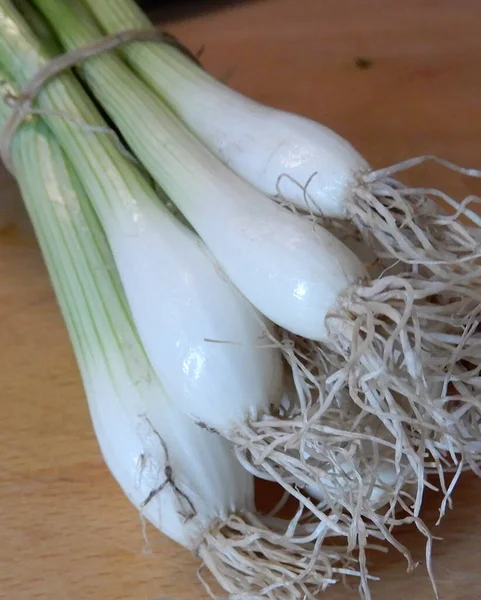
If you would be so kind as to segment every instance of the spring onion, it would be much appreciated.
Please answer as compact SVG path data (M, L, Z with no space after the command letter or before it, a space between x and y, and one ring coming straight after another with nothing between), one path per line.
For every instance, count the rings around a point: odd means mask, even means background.
M125 159L110 138L98 138L98 132L104 132L106 127L74 78L65 74L49 84L39 97L40 111L73 163L105 230L129 304L135 308L135 286L129 283L135 281L136 274L142 275L145 263L149 264L149 245L145 245L137 263L132 264L130 253L122 249L120 241L133 246L148 228L148 221L152 220L156 227L151 230L151 235L160 238L159 229L165 233L165 223L173 223L173 218L152 195L150 188L134 167ZM278 385L281 374L278 364L278 349L274 347L256 348L251 345L247 348L255 357L257 352L274 357L272 369L266 370L264 380L267 397L262 407L247 411L244 407L256 400L252 396L252 373L245 369L240 374L242 378L234 382L228 380L222 390L222 373L217 373L213 384L218 387L219 401L195 393L195 385L191 385L191 394L182 383L192 373L178 373L185 365L178 359L175 365L177 380L174 374L171 357L164 355L165 365L148 351L149 331L138 327L147 352L170 397L175 398L176 405L202 427L219 431L227 437L256 445L260 456L269 448L269 442L263 439L257 441L257 434L250 426L249 420L271 410L269 401L280 400ZM8 66L21 84L40 64L48 60L48 55L7 0L0 2L3 14L0 23L8 23L0 44L0 59ZM336 518L332 518L324 507L319 509L311 502L302 498L321 523L312 525L313 532L322 531L322 537L311 531L305 536L297 536L295 527L287 528L288 533L276 537L278 548L284 547L291 564L296 564L297 544L320 544L326 535L348 535L348 528ZM154 279L171 268L171 264L179 265L179 259L166 244L164 257L159 257L157 270L151 271L150 276ZM174 339L169 339L161 328L157 331L158 343L169 344L174 357L179 333L186 324L178 320L172 332ZM220 350L235 346L235 338L200 340L206 343L217 343ZM289 465L293 457L278 449L270 462ZM159 305L159 298L155 295L149 299L144 287L144 310L150 302L153 312ZM157 286L156 294L171 294L173 285ZM154 211L157 206L166 213L164 222L154 216ZM187 230L181 243L188 245L194 237ZM245 314L252 315L258 331L258 315L248 307ZM184 263L179 275L188 274L192 264ZM190 301L190 311L193 304L204 288L200 288ZM133 318L137 325L144 316L133 311ZM215 310L226 310L225 295L223 305L212 304ZM228 286L220 271L215 271L221 283ZM185 249L178 245L178 253L182 259ZM242 405L236 402L235 395L241 396ZM88 124L86 132L77 123ZM296 494L295 490L281 479L285 486ZM198 248L202 248L202 241L195 239ZM163 265L162 258L168 258L168 266ZM233 299L240 298L234 289ZM233 397L229 397L229 388L233 389ZM165 323L165 329L169 331L170 323ZM132 270L132 275L127 272L129 265ZM231 314L233 320L241 317ZM176 224L177 231L181 230L180 224ZM232 379L232 366L228 366ZM289 581L282 584L289 588ZM188 406L196 406L190 412ZM211 319L219 318L213 313ZM304 578L299 573L299 582Z
M224 433L249 418L258 418L278 404L281 395L282 369L280 351L263 339L270 327L224 277L217 264L197 236L180 223L160 201L146 180L120 152L108 136L95 136L64 119L46 116L47 121L77 169L107 235L135 322L152 365L178 406L196 421ZM66 74L50 84L42 96L44 108L69 115L74 121L87 123L102 131L107 126L77 82ZM20 83L47 58L25 29L22 37L15 34L10 37L17 46L16 60L24 53L30 59L15 71Z
M322 128L309 139L308 122L236 99L215 128L207 107L203 127L217 135L215 144L198 132L185 102L176 100L183 79L199 90L200 107L218 85L166 44L132 44L123 48L135 73L114 52L85 60L78 70L137 158L127 153L71 73L57 76L41 90L34 111L43 117L66 154L89 197L85 211L95 211L106 236L133 321L152 368L182 419L189 417L195 430L214 429L230 440L241 463L254 474L277 481L300 501L299 511L289 525L254 516L251 508L234 507L240 517L223 515L217 528L199 536L200 554L226 590L236 595L261 590L271 598L293 598L329 584L334 573L351 572L353 552L359 560L362 592L369 597L365 552L370 539L387 539L411 560L408 551L392 535L393 526L411 521L428 537L428 560L432 538L419 516L428 473L438 473L445 507L453 486L446 487L443 471L475 464L479 451L479 414L475 401L479 347L477 327L480 287L473 236L456 219L433 212L428 190L409 190L385 174L381 179L368 173L369 166L344 140ZM0 61L22 85L59 50L49 37L48 26L29 10L25 15L42 41L37 40L8 0L0 0ZM170 439L157 424L164 412L156 404L138 436L158 458L153 470L164 475L161 483L151 481L145 507L168 488L176 498L176 515L194 515L191 495L178 486L182 469L171 469L170 446L185 429L166 416L161 427L170 427ZM35 0L68 51L98 39L102 33L80 2ZM375 278L355 255L313 217L313 197L318 207L330 200L334 208L320 211L335 218L336 227L359 228L388 269ZM256 151L229 159L232 140L243 141L244 123L235 124L243 107L264 115L267 130ZM107 30L145 25L134 6L122 0L107 20L102 6L87 2ZM261 170L270 182L287 155L292 172L277 174L275 193L295 205L294 189L301 190L305 215L272 201L275 192L250 174ZM279 118L280 130L307 141L294 165L292 143L277 143L271 121ZM339 552L319 552L325 538L330 535L347 541ZM155 62L168 85L156 86L157 77L145 74ZM403 203L408 199L420 207L420 218L412 220ZM173 216L165 190L194 231ZM233 529L246 553L230 553ZM330 167L304 181L315 162ZM376 210L381 216L380 234L370 234ZM151 61L140 67L136 57L151 49ZM408 216L407 235L399 231L400 213ZM101 419L115 418L115 406L108 406ZM291 367L283 378L281 351ZM272 164L262 163L266 148L272 151ZM146 169L161 189L155 190L142 169ZM345 567L334 571L332 563L344 562ZM336 219L351 217L347 226ZM231 131L222 131L231 117Z
M83 76L143 164L181 210L213 253L234 284L264 315L291 332L324 343L316 346L318 354L333 365L340 355L347 363L330 375L328 382L335 390L347 385L354 400L364 410L382 416L389 430L416 467L420 468L418 451L424 434L413 430L409 421L413 413L433 432L451 425L451 417L439 410L438 381L446 379L453 363L457 375L466 371L460 359L472 356L478 341L476 334L466 335L467 324L477 310L479 269L463 269L449 280L419 273L414 269L400 275L389 275L368 282L364 269L357 258L324 229L280 207L230 170L189 132L183 124L119 58L110 53L85 61L80 68ZM36 5L42 10L66 48L72 49L98 39L102 33L79 3L54 0L36 0Z
M431 189L414 189L401 185L391 178L395 173L432 157L422 157L374 173L366 161L352 145L327 127L297 115L267 107L232 90L206 73L183 53L168 44L139 43L125 46L121 50L139 75L157 91L204 143L233 170L266 194L325 217L350 218L356 223L365 237L380 253L411 263L421 264L439 274L454 264L479 258L481 251L475 238L457 218L445 218L429 197L438 197L471 219L480 228L481 218L465 205L459 204L442 192ZM84 0L109 34L132 28L147 29L153 25L132 0ZM480 178L481 172L473 169L456 169L465 174ZM437 161L453 168L447 161Z
M16 177L35 229L78 361L98 441L109 468L132 502L139 508L144 505L144 514L169 536L187 547L194 548L206 527L223 515L237 509L253 508L253 481L233 460L227 444L219 437L202 430L181 414L168 397L148 362L131 318L105 237L75 174L49 130L37 117L18 131L12 147ZM173 488L144 502L162 482L167 464L176 474L177 494ZM184 520L179 509L184 503L196 508L196 515ZM2 102L0 106L4 118L8 107Z
M174 118L115 55L105 55L85 62L82 68L87 82L119 128L138 157L200 235L230 278L244 295L265 315L280 326L311 339L324 339L326 334L323 315L336 305L338 293L365 276L364 267L348 249L322 227L313 228L311 224L283 210L227 169L184 128ZM75 3L37 2L66 48L71 49L102 36L100 31L84 17L81 7ZM61 25L57 31L54 22ZM136 119L131 118L135 111Z
M49 129L38 117L33 117L19 129L13 141L12 155L16 178L33 224L76 355L96 436L106 464L130 501L158 529L199 556L224 588L231 594L260 594L267 598L289 600L301 593L313 593L335 581L336 574L356 574L351 568L331 567L330 563L355 563L336 553L335 548L326 553L315 551L316 527L291 523L291 536L284 533L289 524L273 517L263 519L254 513L253 479L237 462L224 439L197 426L180 412L153 371L134 325L106 237L73 168ZM2 98L16 94L6 76L0 72ZM1 101L0 120L3 124L11 109Z
M278 348L267 339L256 349L255 340L240 347L253 356L251 371L243 363L234 378L232 364L238 351L239 335L249 331L246 320L253 312L247 310L243 321L231 311L225 327L243 328L234 335L218 335L212 340L210 330L205 327L201 341L218 354L229 352L225 379L220 367L212 371L212 385L217 387L216 395L196 393L195 388L199 374L194 366L190 371L189 354L182 360L177 349L179 334L185 327L186 336L200 329L188 313L201 293L211 294L214 283L198 287L185 303L186 312L182 318L172 319L173 310L178 308L178 297L172 296L173 284L164 284L171 278L191 272L193 258L179 266L179 261L190 251L193 257L195 249L190 231L176 237L181 228L161 206L135 168L122 157L110 138L94 136L74 123L80 122L103 132L105 125L82 90L67 73L51 82L39 96L39 105L49 125L73 162L106 232L135 321L149 357L163 383L180 408L202 426L218 431L255 457L256 464L264 470L264 477L274 478L306 505L321 523L340 536L343 530L329 515L292 487L292 483L298 481L297 471L305 468L294 446L291 452L283 452L285 433L281 432L274 445L268 435L258 433L257 426L264 430L276 416L271 414L271 404L277 405L281 397L279 386L281 372L278 363ZM12 67L20 83L48 60L48 55L22 22L19 15L15 15L14 26L5 30L0 47L3 61ZM205 309L205 314L212 319L221 319L226 313L226 296L219 293L222 303L212 302L212 310ZM197 268L190 278L194 281L207 270L198 258L194 264ZM170 313L158 312L162 296L169 296L164 302L172 301ZM150 321L144 327L145 318L151 316L156 318L155 330ZM216 270L219 280L217 288L228 285ZM252 390L261 380L263 395ZM307 230L307 222L298 220L302 230ZM342 248L342 244L330 234L326 234ZM197 247L202 247L201 240L196 240ZM169 223L174 233L167 231ZM233 292L233 300L240 297ZM258 333L257 319L253 319ZM59 113L69 118L58 118ZM208 307L205 301L200 308ZM257 357L264 358L264 365Z
M283 531L278 523L269 521L269 528L261 524L251 512L230 518L226 513L227 525L221 520L218 529L208 535L208 549L202 549L201 556L223 586L232 593L250 591L273 586L273 590L265 592L276 598L300 588L304 590L323 587L332 581L336 572L355 573L352 567L355 561L352 555L357 545L356 538L339 550L319 551L323 540L330 535L352 537L349 515L331 511L327 502L313 504L285 483L290 478L282 475L280 481L310 508L317 521L298 526L300 512L291 525L284 525ZM40 95L40 110L57 139L62 142L105 227L108 241L116 241L115 225L127 228L126 240L131 242L135 220L129 221L125 206L138 210L139 195L129 204L125 189L140 189L134 187L140 176L132 165L128 164L110 140L100 138L76 125L79 121L96 127L96 133L104 126L84 97L84 92L69 75L64 75L51 83ZM0 2L2 13L1 24L9 23L0 43L2 59L16 75L20 82L44 60L40 45L7 0ZM207 417L202 424L209 428L214 424L242 443L258 443L260 456L270 448L271 442L250 429L244 415L235 430L230 432L238 407L226 402L224 410L230 410L234 418L224 417L225 413L212 411L212 406L204 401L202 408ZM302 465L301 461L289 451L275 448L269 459L270 472L276 475L270 464ZM106 404L101 416L104 429L109 432L119 427L114 406ZM164 449L162 443L149 423L154 421L149 418L138 435L157 447L157 453ZM113 180L115 187L111 193L118 201L118 205L112 202L111 209L116 217L107 221L109 203L104 191ZM149 498L151 492L164 483L148 481L150 488L134 498L137 505ZM165 417L165 427L174 439L182 438L179 427ZM189 501L180 493L178 512L181 516L189 509ZM247 557L252 550L249 539L255 546L255 553L264 550L265 561ZM117 476L129 494L129 472ZM118 447L104 451L111 463L116 460ZM185 405L177 396L168 394L185 412ZM130 420L137 424L130 412L122 421L127 428ZM164 481L170 473L170 463L163 466ZM142 450L136 455L142 466L146 452ZM113 255L118 269L119 260L113 243ZM198 436L187 432L194 444ZM121 457L120 464L111 468L124 469ZM233 531L237 539L235 543L230 539ZM153 469L160 473L161 468L154 464ZM140 361L132 356L133 365ZM118 270L123 285L122 269ZM158 524L165 531L168 525ZM229 552L225 552L226 547L234 548ZM173 261L172 253L165 253ZM133 345L127 338L127 346ZM282 585L282 593L276 589ZM112 421L107 420L112 412ZM163 224L155 221L159 228Z
M481 255L480 237L481 219L468 205L480 200L471 195L460 204L438 189L407 187L392 178L397 172L415 166L425 160L433 160L466 175L480 177L480 170L459 168L450 163L430 156L409 160L389 168L373 172L364 158L345 140L328 128L305 118L264 106L245 97L217 81L176 48L167 43L139 43L122 46L121 51L134 69L167 103L209 149L233 170L260 190L281 202L296 206L312 214L351 220L382 262L396 260L417 275L452 284L448 296L449 312L459 317L451 330L457 339L465 338L476 313L481 282L479 262ZM148 29L153 25L132 0L85 1L108 34L131 28ZM479 383L471 384L457 392L462 396L479 394ZM477 363L472 350L467 350L468 371L475 369ZM454 208L453 215L443 213L442 204ZM475 335L470 346L480 344ZM436 368L435 378L443 370ZM452 356L458 351L452 346ZM412 299L413 291L406 291ZM418 277L417 286L423 286Z
M445 302L448 307L444 314L435 316L437 310L431 305L432 319L446 320L448 314L457 315L450 334L463 345L466 338L471 337L468 351L460 350L468 370L460 377L471 382L466 386L455 384L458 394L465 398L479 394L479 384L474 376L477 363L475 346L479 344L479 336L469 334L472 322L476 320L481 282L479 259L481 255L480 237L481 219L468 205L480 200L471 195L460 204L441 191L429 188L416 189L405 186L392 178L397 171L414 166L425 159L431 159L467 175L479 177L481 171L459 168L430 156L403 162L398 166L372 173L366 160L345 140L327 128L302 117L275 110L248 99L217 81L170 43L138 43L121 46L120 50L134 69L178 115L212 152L246 180L268 195L324 217L350 218L383 263L397 261L400 288L403 280L401 265L408 271L408 281L413 271L416 275L416 288L434 287L434 281L452 284L446 294L435 293L436 302ZM153 25L132 0L106 0L101 3L84 0L108 34L131 28L148 29ZM456 210L448 216L433 199ZM435 367L433 377L439 379L444 369ZM406 294L413 302L418 291L407 290ZM460 356L454 344L448 352ZM436 349L428 348L424 356L431 356ZM429 296L424 296L423 303L429 304ZM472 221L469 228L462 218ZM461 360L455 365L459 372ZM424 285L424 278L432 278Z
M448 280L411 271L397 275L388 275L369 282L359 261L322 227L281 208L228 169L196 139L163 103L113 54L96 57L81 64L83 77L150 174L162 186L200 235L235 285L265 316L294 333L324 343L313 348L321 364L342 365L316 386L322 398L327 391L327 406L342 388L348 387L351 398L362 412L379 418L392 441L397 472L406 460L418 483L414 503L406 518L426 534L429 559L432 537L419 516L424 496L425 474L433 461L447 498L450 491L444 487L444 464L450 452L455 465L461 464L473 437L464 437L465 423L458 427L454 415L443 408L451 403L446 386L438 398L439 380L448 382L452 374L463 377L472 369L461 362L461 355L470 358L477 343L474 335L465 333L467 322L477 310L476 290L470 287L477 274L464 271ZM303 459L302 450L308 442L317 450L320 440L314 420L306 430L303 411L294 421L271 418L246 422L228 432L240 461L255 474L275 479L300 501L320 523L334 530L333 520L325 517L341 505L349 519L349 547L359 547L362 565L366 544L365 518L412 563L409 553L393 536L387 523L397 521L389 507L384 517L375 511L375 496L360 507L355 498L363 495L365 477L360 473L349 477L349 487L335 486L336 495L329 490L322 510L292 486L295 482L306 490L319 488L327 464ZM35 0L68 50L98 39L102 34L77 2L66 4L53 0ZM388 506L398 503L405 506L402 489L392 485ZM300 368L305 387L312 388L312 373ZM473 393L469 388L465 406L470 408ZM369 432L357 431L356 436L376 437ZM363 571L363 590L368 595L366 577ZM322 419L322 408L315 413Z

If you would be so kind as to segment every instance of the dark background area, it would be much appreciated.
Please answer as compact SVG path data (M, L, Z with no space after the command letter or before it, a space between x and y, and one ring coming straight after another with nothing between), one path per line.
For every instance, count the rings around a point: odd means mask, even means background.
M237 4L243 4L247 2L256 0L137 0L140 5L146 10L153 19L158 22L164 19L175 20L210 12L225 9Z

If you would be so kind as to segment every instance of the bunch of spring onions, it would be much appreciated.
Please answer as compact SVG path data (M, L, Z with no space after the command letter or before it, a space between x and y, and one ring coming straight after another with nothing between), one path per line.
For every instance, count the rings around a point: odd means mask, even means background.
M254 103L216 81L175 45L160 41L128 44L82 61L78 68L81 84L71 70L56 75L40 89L33 112L13 137L11 162L33 222L78 359L97 437L107 464L130 500L163 532L198 554L223 588L233 596L283 598L311 597L344 574L359 575L361 593L369 597L366 551L374 540L388 540L412 562L409 551L393 535L395 525L413 522L427 537L428 565L432 538L420 515L425 487L439 488L443 513L457 477L464 469L476 469L481 456L480 409L481 220L468 206L472 198L459 203L436 189L410 189L392 177L397 167L374 173L350 144L323 126ZM4 70L2 121L7 119L23 86L56 56L123 30L153 27L131 0L16 0L0 0L0 63ZM276 481L299 505L291 521L254 513L252 474ZM355 232L382 268L376 274L339 238L339 232ZM93 95L114 124L107 124L89 94ZM438 196L451 209L448 215L433 201ZM55 47L51 26L63 47ZM444 475L455 472L450 485Z
M184 415L168 395L148 359L135 326L105 234L73 167L49 128L39 117L32 117L19 130L11 147L15 174L36 233L75 351L89 405L92 421L102 453L110 470L128 497L145 518L178 543L197 553L227 591L233 594L260 592L268 598L293 598L302 593L312 593L335 581L335 576L357 572L344 566L353 562L331 546L327 552L318 550L320 533L310 524L294 526L275 518L265 518L255 515L253 478L234 457L225 439L206 430ZM13 98L16 94L9 76L0 72L2 98ZM0 105L0 122L7 120L11 108L3 101Z

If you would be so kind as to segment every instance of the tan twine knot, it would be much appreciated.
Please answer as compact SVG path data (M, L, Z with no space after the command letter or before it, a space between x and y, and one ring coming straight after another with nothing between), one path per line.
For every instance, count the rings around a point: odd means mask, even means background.
M14 95L9 88L3 95L2 100L13 109L0 134L0 155L7 169L13 174L13 167L11 153L11 144L17 129L28 116L38 114L64 116L53 111L44 111L34 108L33 104L38 94L46 83L61 73L77 65L90 58L115 49L120 46L136 42L165 42L175 47L199 65L198 58L185 47L171 34L154 29L147 30L127 30L103 37L83 46L67 52L56 57L39 69L37 73L29 80L20 93ZM96 129L90 126L85 125L90 129Z

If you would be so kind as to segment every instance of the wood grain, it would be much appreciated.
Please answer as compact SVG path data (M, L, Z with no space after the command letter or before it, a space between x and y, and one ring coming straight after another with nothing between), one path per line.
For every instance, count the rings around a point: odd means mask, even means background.
M0 226L0 597L10 600L152 600L160 595L178 598L206 598L196 580L197 560L163 537L153 535L154 553L146 556L137 516L103 465L93 434L74 358L33 235L12 179L2 170L0 180L2 192ZM232 7L221 12L178 23L169 28L194 50L205 44L204 63L218 77L231 70L230 85L262 101L319 119L352 141L377 168L425 152L437 153L466 165L481 166L481 3L477 0L407 0L400 2L381 0L270 0ZM461 600L481 597L479 554L481 550L480 481L467 475L454 493L455 508L436 530L445 540L435 546L435 569L443 600ZM375 598L423 600L433 597L423 566L423 540L409 529L400 533L403 541L415 547L422 566L409 576L399 555L372 556L374 571L383 581L372 585ZM458 195L481 191L471 180L427 166L405 176L414 181L420 173L434 183L445 185ZM356 593L339 587L325 593L326 600L355 599ZM433 525L437 514L434 502L428 503L424 518ZM359 55L373 61L370 69L355 68Z

